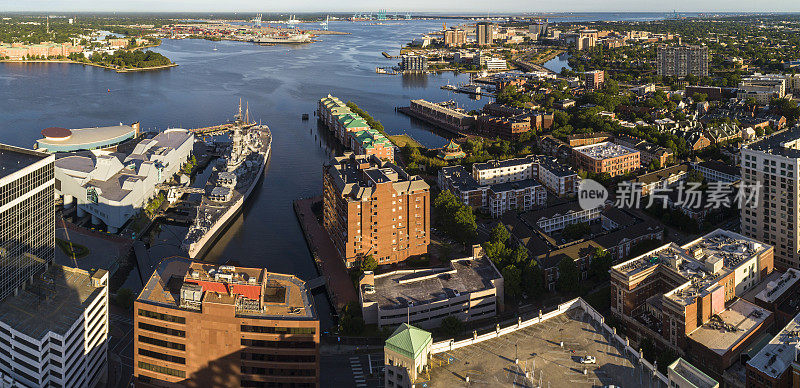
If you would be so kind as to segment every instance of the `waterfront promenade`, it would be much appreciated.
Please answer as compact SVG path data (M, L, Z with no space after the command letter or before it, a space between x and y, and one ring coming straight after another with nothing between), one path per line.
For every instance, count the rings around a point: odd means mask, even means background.
M323 226L315 216L312 207L313 203L322 201L321 195L316 197L301 199L294 201L294 207L297 218L303 230L308 246L319 272L325 279L330 298L336 310L340 311L348 302L358 302L358 296L349 276L348 272L334 245Z

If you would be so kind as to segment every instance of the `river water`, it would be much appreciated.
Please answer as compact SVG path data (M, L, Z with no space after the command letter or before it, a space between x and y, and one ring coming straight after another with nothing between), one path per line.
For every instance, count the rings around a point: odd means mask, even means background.
M143 129L162 130L169 127L195 128L224 122L233 115L240 98L249 104L252 117L269 125L273 134L272 154L262 185L256 190L243 211L205 258L214 261L234 261L242 265L264 267L273 272L293 274L305 280L318 276L292 208L292 200L322 194L322 165L333 155L335 146L312 118L318 99L329 93L354 102L380 120L390 134L407 133L427 147L442 147L447 140L427 125L395 112L394 107L408 105L410 99L421 98L433 101L453 100L467 109L479 109L487 100L476 101L465 95L442 90L439 86L469 81L469 76L446 73L433 75L395 76L375 74L376 66L393 66L397 60L383 58L381 51L396 54L402 45L423 33L440 29L442 20L389 22L382 25L346 22L330 22L330 29L352 34L321 36L316 43L297 46L261 46L238 42L212 42L201 40L166 40L156 50L181 65L164 71L120 74L99 68L68 64L5 64L0 67L0 142L30 148L44 127L55 126L74 128L112 125L140 121ZM165 257L180 254L179 246L186 228L164 225L150 251L152 264ZM330 307L324 297L316 296L317 305L324 324L330 324ZM125 287L140 287L140 281L134 270ZM312 120L301 121L302 113L310 113ZM451 25L464 21L446 20Z
M434 101L453 100L470 109L481 107L487 100L475 101L464 95L441 90L443 84L469 81L468 76L449 73L423 76L395 76L375 74L375 67L393 65L398 61L383 58L381 51L397 54L401 44L441 26L440 21L413 21L371 26L365 23L331 22L330 29L353 34L321 36L316 43L299 46L261 46L238 42L212 42L201 40L165 40L157 50L181 66L156 72L119 74L99 68L68 64L8 64L0 66L0 142L25 147L32 146L43 128L51 126L74 128L111 125L140 121L143 128L161 130L170 127L194 128L224 122L234 114L240 98L249 104L252 117L269 125L274 136L272 153L263 183L254 193L244 211L205 258L214 261L236 261L242 265L265 267L270 271L293 274L306 280L318 276L292 208L293 199L322 194L322 166L332 155L332 147L312 117L318 100L330 92L345 101L352 100L382 122L391 134L407 133L428 147L440 147L447 141L426 125L394 111L395 106L407 106L410 99L423 98ZM180 253L179 246L186 228L165 226L151 249L152 261ZM328 315L329 307L323 297L316 297L321 316ZM126 287L135 288L139 282L135 272ZM302 113L310 113L312 120L301 121Z

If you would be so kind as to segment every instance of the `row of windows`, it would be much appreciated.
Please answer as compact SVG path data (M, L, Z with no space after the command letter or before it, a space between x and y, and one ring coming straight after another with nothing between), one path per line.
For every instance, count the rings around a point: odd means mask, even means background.
M311 335L315 334L315 328L311 327L273 327L261 326L241 325L241 331L244 332L258 333L279 334L288 334Z
M185 331L158 326L153 325L141 322L139 322L137 326L141 329L159 333L169 335L180 337L185 337Z
M166 354L139 348L138 351L139 355L159 359L161 360L179 364L186 364L185 358Z
M307 363L311 363L316 362L316 355L281 355L269 354L255 353L241 352L240 356L242 360L260 361L279 362Z
M297 369L269 368L255 367L241 366L241 373L244 374L263 375L274 376L316 376L316 369Z
M156 319L168 322L178 323L181 324L185 324L185 317L175 316L167 314L159 313L142 309L138 309L138 315L144 317Z
M167 341L148 337L140 335L138 337L139 342L157 346L176 350L185 351L185 346L184 344Z
M155 365L141 361L138 362L138 367L142 369L147 370L158 373L165 374L181 378L187 377L185 371L180 370L162 366Z
M241 339L241 345L244 346L262 347L273 348L307 348L311 349L316 347L316 343L311 341L267 341L263 340Z

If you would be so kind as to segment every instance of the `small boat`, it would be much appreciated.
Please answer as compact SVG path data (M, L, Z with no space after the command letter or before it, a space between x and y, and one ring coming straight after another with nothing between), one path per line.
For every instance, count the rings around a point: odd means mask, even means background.
M217 45L215 45L212 50L213 51L217 51L218 50L216 46Z
M309 120L309 115L307 113L303 113L301 117L303 121L305 121Z

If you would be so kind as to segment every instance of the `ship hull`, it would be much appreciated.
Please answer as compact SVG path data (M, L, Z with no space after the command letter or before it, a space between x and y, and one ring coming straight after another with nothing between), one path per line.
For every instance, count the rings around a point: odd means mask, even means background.
M246 191L235 201L227 205L228 207L223 214L219 217L202 237L195 242L190 244L187 252L190 258L199 260L203 258L218 239L223 235L237 215L241 213L245 203L249 198L254 190L262 181L265 169L271 155L271 133L270 136L270 143L267 147L263 161L260 165L257 177L248 187Z

